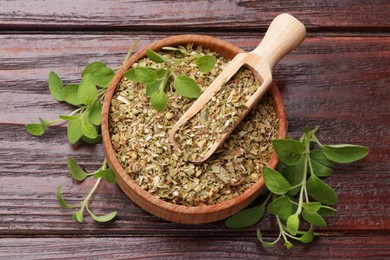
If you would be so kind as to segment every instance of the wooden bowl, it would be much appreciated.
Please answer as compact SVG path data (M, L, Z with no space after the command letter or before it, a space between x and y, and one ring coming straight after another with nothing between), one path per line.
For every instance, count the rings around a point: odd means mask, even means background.
M190 43L206 47L218 53L227 58L231 59L237 54L244 51L242 49L232 44L214 37L199 35L181 35L162 39L153 43L139 51L130 58L126 62L116 74L111 83L108 89L103 103L102 120L102 135L104 152L109 165L114 171L117 177L116 180L118 184L128 197L145 210L158 217L174 222L189 224L196 224L212 222L226 218L236 213L246 207L258 197L264 185L263 176L253 185L243 193L234 198L218 204L201 206L187 206L179 205L167 202L160 199L139 187L137 184L123 168L116 157L110 138L109 127L109 110L112 98L118 85L123 77L125 72L137 61L146 56L145 49L150 49L157 51L166 46L171 46L184 45ZM276 112L279 121L277 136L279 138L285 138L287 129L285 112L283 102L277 86L275 84L269 89L274 100ZM277 165L278 159L274 151L267 165L273 168Z

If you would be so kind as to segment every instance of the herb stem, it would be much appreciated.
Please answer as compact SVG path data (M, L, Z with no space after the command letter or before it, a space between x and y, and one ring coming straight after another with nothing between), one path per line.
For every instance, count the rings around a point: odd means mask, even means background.
M120 69L129 58L132 53L134 49L139 43L141 39L142 38L138 38L133 44L130 48L124 60L123 59L122 65L116 68L113 69L116 70Z
M307 134L304 134L304 140L306 149L304 153L305 158L304 165L304 171L303 175L302 184L299 197L299 201L298 208L296 212L296 214L300 214L302 210L303 202L303 196L305 192L306 194L306 188L307 170L309 162L310 146L310 142L309 138ZM306 199L308 200L308 198L306 195Z
M280 219L278 215L276 215L277 222L280 230L280 234L281 234L284 240L285 241L287 242L288 240L286 236L286 233L288 233L284 231L283 224L282 224Z

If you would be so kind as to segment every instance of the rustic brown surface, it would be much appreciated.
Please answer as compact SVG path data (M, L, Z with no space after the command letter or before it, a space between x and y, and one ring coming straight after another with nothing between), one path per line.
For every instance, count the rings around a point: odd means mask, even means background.
M166 258L207 258L310 257L347 258L390 257L390 20L390 14L388 1L270 1L190 1L186 4L176 1L61 1L60 7L57 1L1 1L0 8L0 149L0 259L103 258L121 259L133 257ZM275 69L274 78L281 91L286 108L290 134L297 136L305 125L320 126L319 138L325 143L347 142L370 146L370 155L357 163L337 166L336 173L326 180L339 193L338 216L328 218L328 226L320 229L321 236L309 245L297 244L295 249L288 251L280 247L263 250L255 238L255 229L231 230L225 228L222 221L204 225L180 225L161 220L145 212L128 199L117 186L104 183L99 189L91 205L99 213L119 210L117 219L113 223L97 224L88 218L84 224L75 223L70 217L71 211L58 207L54 193L58 185L62 184L64 196L70 203L82 199L92 186L94 181L88 180L80 185L71 180L66 165L66 156L71 155L88 170L98 169L103 157L102 146L68 145L65 126L54 127L40 138L32 137L25 132L23 124L36 121L38 117L53 119L72 110L70 106L58 103L51 98L47 86L47 74L54 70L68 83L79 80L79 74L84 65L93 60L101 60L114 67L121 63L129 47L139 36L142 40L139 48L155 40L184 31L189 31L216 36L233 43L246 50L251 50L257 45L272 18L284 10L290 12L303 21L309 29L309 34L302 46L280 62ZM266 239L273 237L277 230L274 220L267 217L262 225Z

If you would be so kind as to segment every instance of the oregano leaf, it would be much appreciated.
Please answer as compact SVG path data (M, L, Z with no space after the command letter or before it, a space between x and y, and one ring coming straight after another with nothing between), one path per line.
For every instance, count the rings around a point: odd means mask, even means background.
M81 129L82 135L83 135L89 138L93 139L97 137L98 135L95 126L91 123L90 122L87 118L83 118L81 124Z
M102 109L102 105L100 100L96 100L89 109L88 112L88 118L90 122L96 126L99 126L101 123L101 117Z
M316 161L318 163L328 167L333 168L335 165L336 164L332 161L326 158L326 157L322 151L320 150L311 150L310 153L310 159L311 157L312 161Z
M302 215L303 219L307 221L307 222L316 226L323 227L321 226L326 226L326 223L324 219L316 212L308 209L304 209L302 213Z
M321 205L321 206L317 213L321 215L323 217L329 216L333 216L337 214L337 210L329 206Z
M74 105L76 106L81 104L81 103L78 98L78 94L77 96L79 85L75 84L71 84L66 86L62 89L62 94L64 101L68 103L69 104Z
M101 143L102 139L102 135L100 134L99 134L95 137L97 138L90 138L85 136L81 136L81 140L82 140L87 143L90 144L94 144Z
M83 181L88 175L72 157L68 157L67 160L67 164L72 177L73 178L78 181Z
M225 225L229 228L244 228L252 226L257 223L261 220L264 214L265 210L265 204L263 204L258 206L246 209L243 210L230 217L225 221Z
M319 202L306 202L308 203L304 203L302 204L304 209L306 209L316 212L321 208L321 203Z
M31 124L26 124L25 127L28 133L29 133L34 136L40 136L44 134L45 130L41 124L33 123L29 123Z
M82 77L87 74L91 74L100 69L106 67L106 64L103 63L99 61L95 61L95 62L90 63L86 66L82 72Z
M59 204L64 208L76 208L79 206L77 205L71 205L66 203L64 199L63 199L61 194L62 190L62 185L60 185L57 189L56 193L56 197Z
M195 81L191 78L187 76L183 75L179 75L175 77L174 82L174 87L177 92L181 95L188 98L198 98L201 94L202 93L200 88Z
M154 109L158 111L162 111L163 110L167 107L168 101L168 100L164 92L163 91L159 91L155 93L151 96L151 104Z
M295 186L301 183L303 179L304 175L305 165L305 157L301 156L297 163L294 165L286 165L284 175L286 179L290 184L291 186ZM289 191L288 194L292 195L293 196L297 194L300 191L301 187L299 186Z
M117 213L117 211L114 211L105 215L100 216L96 216L96 215L92 213L92 211L88 210L90 211L88 211L92 218L94 220L98 222L105 223L103 222L108 222L115 218Z
M311 229L309 230L302 235L301 237L297 238L297 240L301 241L303 243L307 243L305 244L312 242L314 238L314 231L315 230Z
M115 72L110 68L105 66L91 73L91 75L96 85L105 88L107 88L115 75Z
M144 67L136 67L129 70L124 74L126 78L127 78L132 81L136 82L149 83L156 81L158 78L158 76L155 69L148 68Z
M67 134L68 139L71 144L75 144L81 137L83 134L81 128L82 123L80 118L76 118L76 119L68 121Z
M316 200L322 203L330 205L334 205L338 203L338 198L336 192L326 184L317 177L315 175L311 175L307 182L307 190L310 196L314 198Z
M79 101L83 104L89 105L93 103L97 98L98 94L95 83L92 78L91 74L85 74L82 79L78 88L77 97Z
M62 81L58 75L54 72L52 70L49 74L48 78L49 90L54 99L58 101L63 101L62 92L62 90L63 86Z
M73 219L81 223L84 221L83 210L81 209L77 211L72 215L72 217Z
M74 115L60 115L59 118L64 120L69 121L79 119L79 117Z
M266 187L273 193L275 194L282 195L289 191L289 190L291 186L290 185L284 177L278 172L268 167L263 167L263 175Z
M95 178L104 178L107 182L112 183L114 183L116 178L116 176L113 170L111 169L103 169L105 170L100 170L96 172L93 176Z
M210 72L214 67L217 61L216 56L206 55L200 57L195 60L195 64L199 67L200 71L204 73Z
M297 214L292 214L294 215L289 216L287 220L287 230L290 234L295 236L297 234L299 226L299 218Z
M287 197L283 196L275 199L267 206L267 212L278 216L282 219L286 220L292 213L292 206L290 201Z
M274 139L276 140L272 140L272 144L280 160L287 165L292 165L297 164L306 148L304 144L298 141L290 139Z
M361 159L368 155L369 150L367 147L355 145L347 144L337 144L335 145L321 145L321 148L324 154L328 159L337 163L350 163Z
M146 51L147 56L153 61L157 63L161 63L165 62L169 64L173 62L169 59L163 56L152 50L148 49Z
M311 159L311 164L313 173L317 176L320 177L325 177L330 176L333 172L333 168L331 168L322 164L317 162L317 161Z

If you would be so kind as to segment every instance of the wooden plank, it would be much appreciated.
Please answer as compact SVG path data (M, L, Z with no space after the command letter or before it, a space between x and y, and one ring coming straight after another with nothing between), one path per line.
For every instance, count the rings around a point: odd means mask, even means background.
M128 48L138 36L114 35L0 35L0 133L0 159L0 236L30 235L64 235L146 235L215 236L252 236L254 229L244 230L227 230L221 222L200 226L178 225L160 220L139 209L114 185L105 185L100 188L92 205L100 213L118 209L119 215L115 222L104 225L96 224L89 220L84 224L75 223L70 217L71 211L60 208L55 200L54 192L58 185L63 184L64 196L72 202L81 200L94 184L90 181L80 186L70 180L65 164L66 156L71 155L89 170L98 169L103 157L101 146L69 145L66 138L66 129L62 126L54 128L41 138L30 137L24 130L23 125L40 117L54 119L58 114L71 111L71 107L56 102L50 97L46 81L48 73L53 70L66 79L65 83L78 79L83 65L94 60L102 60L112 66L120 64ZM321 231L327 233L369 233L384 234L390 230L390 198L389 194L390 150L390 124L389 97L390 69L390 37L322 37L307 39L301 48L285 58L276 68L274 77L281 90L287 111L290 133L297 136L305 125L322 127L318 135L324 143L351 142L369 146L372 152L366 159L354 164L338 167L334 176L326 181L340 194L339 215L329 219L329 226ZM254 49L261 38L248 34L229 34L220 37L248 50ZM275 232L274 220L266 219L264 223L266 232ZM163 36L142 35L142 46Z
M0 239L0 259L138 259L142 258L165 259L236 259L257 259L261 258L272 259L277 259L281 257L294 258L328 258L333 259L337 258L350 259L383 259L390 256L390 240L388 236L350 236L338 237L331 236L319 238L309 245L296 244L293 250L287 250L281 245L265 249L261 247L254 237L250 238L221 238L217 239L207 238L183 238L157 237L151 238L129 237L112 238L108 237L102 238L8 238Z
M390 10L389 2L385 0L358 1L354 0L324 1L316 0L309 3L298 1L281 2L276 0L267 1L241 0L223 1L225 0L211 1L196 0L183 2L178 0L162 1L144 0L122 1L84 1L70 0L66 1L52 0L26 1L20 0L8 1L0 1L0 30L97 30L101 31L122 30L126 31L139 30L172 31L238 30L240 31L265 30L276 15L285 12L291 13L304 22L309 30L336 30L365 31L369 32L378 31L388 31L390 24Z

